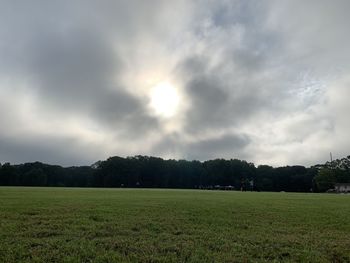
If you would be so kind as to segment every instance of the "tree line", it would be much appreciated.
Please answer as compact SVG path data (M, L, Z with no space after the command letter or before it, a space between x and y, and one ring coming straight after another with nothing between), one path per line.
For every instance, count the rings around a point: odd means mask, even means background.
M182 160L165 160L161 158L148 156L121 157L115 156L104 161L100 161L90 166L64 167L37 162L14 165L7 163L0 165L0 186L29 186L84 187L126 187L155 188L220 189L252 190L257 191L321 192L333 187L336 182L350 182L350 156L320 165L316 165L311 167L297 166L274 167L266 165L256 166L252 163L236 159L227 160L223 159L208 160L203 162Z

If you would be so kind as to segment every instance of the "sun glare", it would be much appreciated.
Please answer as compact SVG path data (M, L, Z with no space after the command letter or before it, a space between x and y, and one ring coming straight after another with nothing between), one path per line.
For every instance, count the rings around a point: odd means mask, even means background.
M168 118L174 116L176 113L178 109L179 103L180 98L179 97L178 91L174 86L167 82L163 82L158 84L152 88L150 96L151 100L150 105L153 110L154 110L155 114L159 116Z

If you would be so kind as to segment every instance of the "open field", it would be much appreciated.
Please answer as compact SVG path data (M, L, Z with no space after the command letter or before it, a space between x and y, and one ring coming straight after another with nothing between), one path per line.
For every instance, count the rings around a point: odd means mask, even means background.
M0 262L192 262L350 262L350 195L275 193L229 192L184 190L77 189L60 188L0 188Z

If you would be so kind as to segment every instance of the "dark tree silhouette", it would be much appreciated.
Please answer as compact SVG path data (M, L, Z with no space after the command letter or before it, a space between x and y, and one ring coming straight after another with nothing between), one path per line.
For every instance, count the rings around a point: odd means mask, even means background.
M38 162L13 165L6 163L0 166L0 186L51 186L82 187L112 187L177 188L225 189L271 191L291 191L296 192L325 191L333 187L335 183L344 182L350 182L350 156L345 158L308 168L301 166L274 167L263 165L256 167L251 163L236 159L227 160L223 159L208 160L204 162L181 160L166 160L156 157L139 155L132 157L111 157L104 161L99 161L90 166L72 167L63 167L56 165L49 165Z

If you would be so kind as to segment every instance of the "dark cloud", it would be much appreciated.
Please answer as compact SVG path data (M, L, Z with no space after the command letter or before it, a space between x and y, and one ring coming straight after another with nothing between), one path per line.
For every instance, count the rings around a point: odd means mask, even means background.
M91 156L95 155L91 152L86 152L87 149L91 149L86 145L80 145L78 138L59 138L51 136L43 136L39 137L16 138L6 137L0 137L0 159L2 163L7 162L16 163L33 162L38 161L56 165L58 163L65 166L84 165L89 165L95 162L95 159ZM74 145L74 147L69 147L69 145ZM85 154L80 154L85 151Z
M188 144L188 158L193 159L199 158L201 160L205 160L217 158L232 158L244 155L243 154L243 149L251 142L248 136L244 135L228 134L230 135L219 136L212 139L204 140L200 140L192 144Z
M229 94L220 88L220 80L215 80L215 78L205 78L205 76L200 77L200 78L192 80L187 86L187 90L189 95L191 99L191 108L188 113L187 118L187 124L189 129L193 129L197 130L210 127L212 128L226 122L226 125L229 125L232 121L230 117L229 104Z
M185 84L186 90L191 102L191 107L186 116L186 127L189 132L202 132L206 130L220 130L224 128L237 127L243 122L256 115L261 111L268 111L273 113L277 103L284 98L281 91L276 89L273 82L268 79L265 80L259 79L260 72L255 68L259 61L253 62L248 62L251 58L252 54L241 54L240 59L233 58L229 52L222 64L214 68L209 68L210 61L203 58L189 58L183 62L179 70L190 76ZM242 77L241 72L235 72L234 67L246 71ZM246 64L249 63L252 65L249 70L245 69L250 66Z
M203 161L204 160L219 158L232 158L244 155L244 150L250 143L250 139L247 135L243 134L232 134L216 135L205 139L201 139L193 142L184 140L183 136L177 133L165 136L160 142L153 147L152 152L156 155L164 154L167 156L175 156L179 158L186 158L192 160L194 159Z

